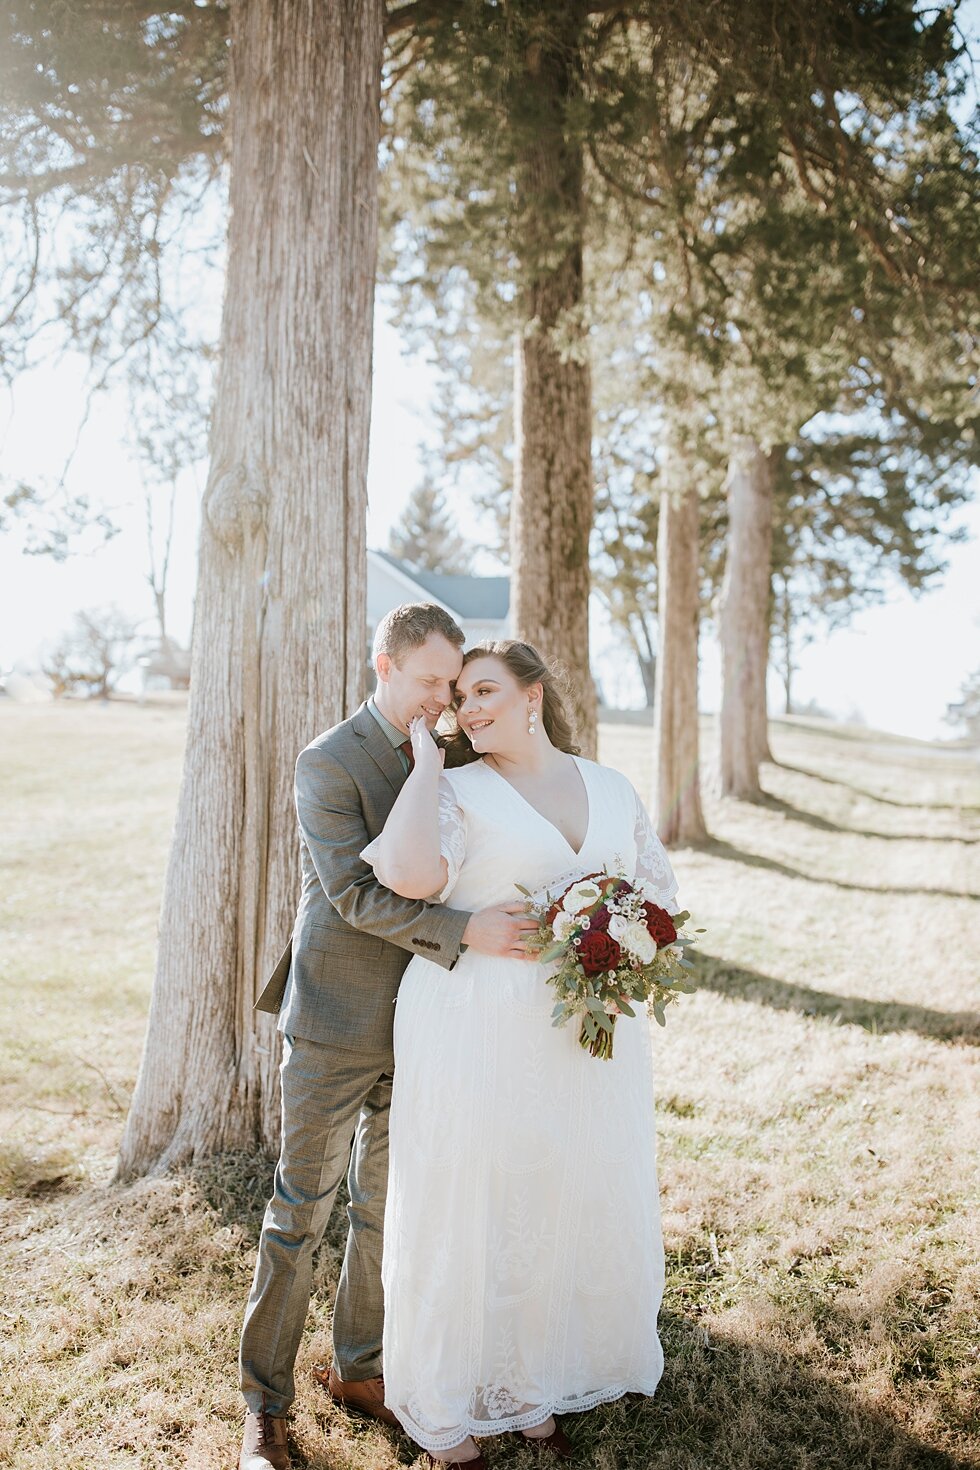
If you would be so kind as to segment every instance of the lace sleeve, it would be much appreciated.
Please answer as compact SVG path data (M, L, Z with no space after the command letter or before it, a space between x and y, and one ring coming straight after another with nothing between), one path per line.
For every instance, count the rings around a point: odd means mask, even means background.
M463 812L457 801L455 792L447 777L441 776L439 786L439 810L440 850L447 863L447 882L439 893L432 896L430 902L443 903L455 887L465 854L465 820Z
M637 853L636 878L647 889L649 899L671 913L680 912L677 900L678 885L665 849L654 829L649 816L638 794L635 793L636 811L634 834Z
M465 852L465 819L450 782L443 775L439 782L438 805L441 856L447 861L447 882L437 894L433 894L427 901L431 903L443 903L451 892L457 880ZM381 838L379 834L360 853L360 857L372 867L378 855Z

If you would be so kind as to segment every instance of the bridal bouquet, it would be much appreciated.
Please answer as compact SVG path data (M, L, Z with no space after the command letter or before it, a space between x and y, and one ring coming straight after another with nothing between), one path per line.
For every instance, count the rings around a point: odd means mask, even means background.
M691 916L685 911L673 916L650 900L644 890L621 875L598 871L577 879L558 895L548 892L543 897L517 885L526 898L528 912L538 920L538 933L531 935L527 947L543 963L557 965L548 982L557 993L552 1025L561 1026L574 1016L580 1018L579 1044L593 1056L611 1059L617 1015L636 1016L630 1002L642 1002L660 1025L665 1025L665 1008L681 993L691 993L695 988L685 973L694 968L684 951L697 940L680 929Z

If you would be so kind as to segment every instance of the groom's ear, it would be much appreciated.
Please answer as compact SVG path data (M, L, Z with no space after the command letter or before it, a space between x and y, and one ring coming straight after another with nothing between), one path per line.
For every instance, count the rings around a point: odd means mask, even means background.
M389 682L391 663L391 658L389 654L382 652L377 655L375 663L375 667L378 678L384 683Z

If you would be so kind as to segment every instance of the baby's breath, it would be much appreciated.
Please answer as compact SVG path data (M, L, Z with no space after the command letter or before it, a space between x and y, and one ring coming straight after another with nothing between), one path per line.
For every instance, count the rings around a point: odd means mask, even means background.
M676 1001L678 994L693 991L691 961L686 958L686 948L697 940L681 928L690 916L686 911L672 916L655 904L648 923L647 899L620 867L578 877L536 896L521 888L527 900L527 910L538 922L538 932L529 939L528 950L553 969L547 979L556 994L552 1025L563 1026L574 1016L580 1023L579 1043L595 1057L612 1058L614 1026L619 1018L636 1016L631 1003L641 1003L660 1025L665 1024L665 1007ZM621 957L616 965L591 975L586 972L582 949L584 937L600 947L613 919L615 935L608 934L609 942L617 945ZM571 927L562 903L573 890L583 893L593 891L600 895L590 906L575 914ZM655 950L650 959L651 941L666 932L667 920L671 920L677 936Z

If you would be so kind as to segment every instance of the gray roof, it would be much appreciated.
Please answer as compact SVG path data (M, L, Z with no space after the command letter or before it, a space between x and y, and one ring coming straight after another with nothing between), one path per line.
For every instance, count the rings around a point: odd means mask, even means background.
M506 620L509 608L510 582L507 576L489 577L442 574L418 568L384 551L375 550L374 554L391 564L459 617L468 620Z

